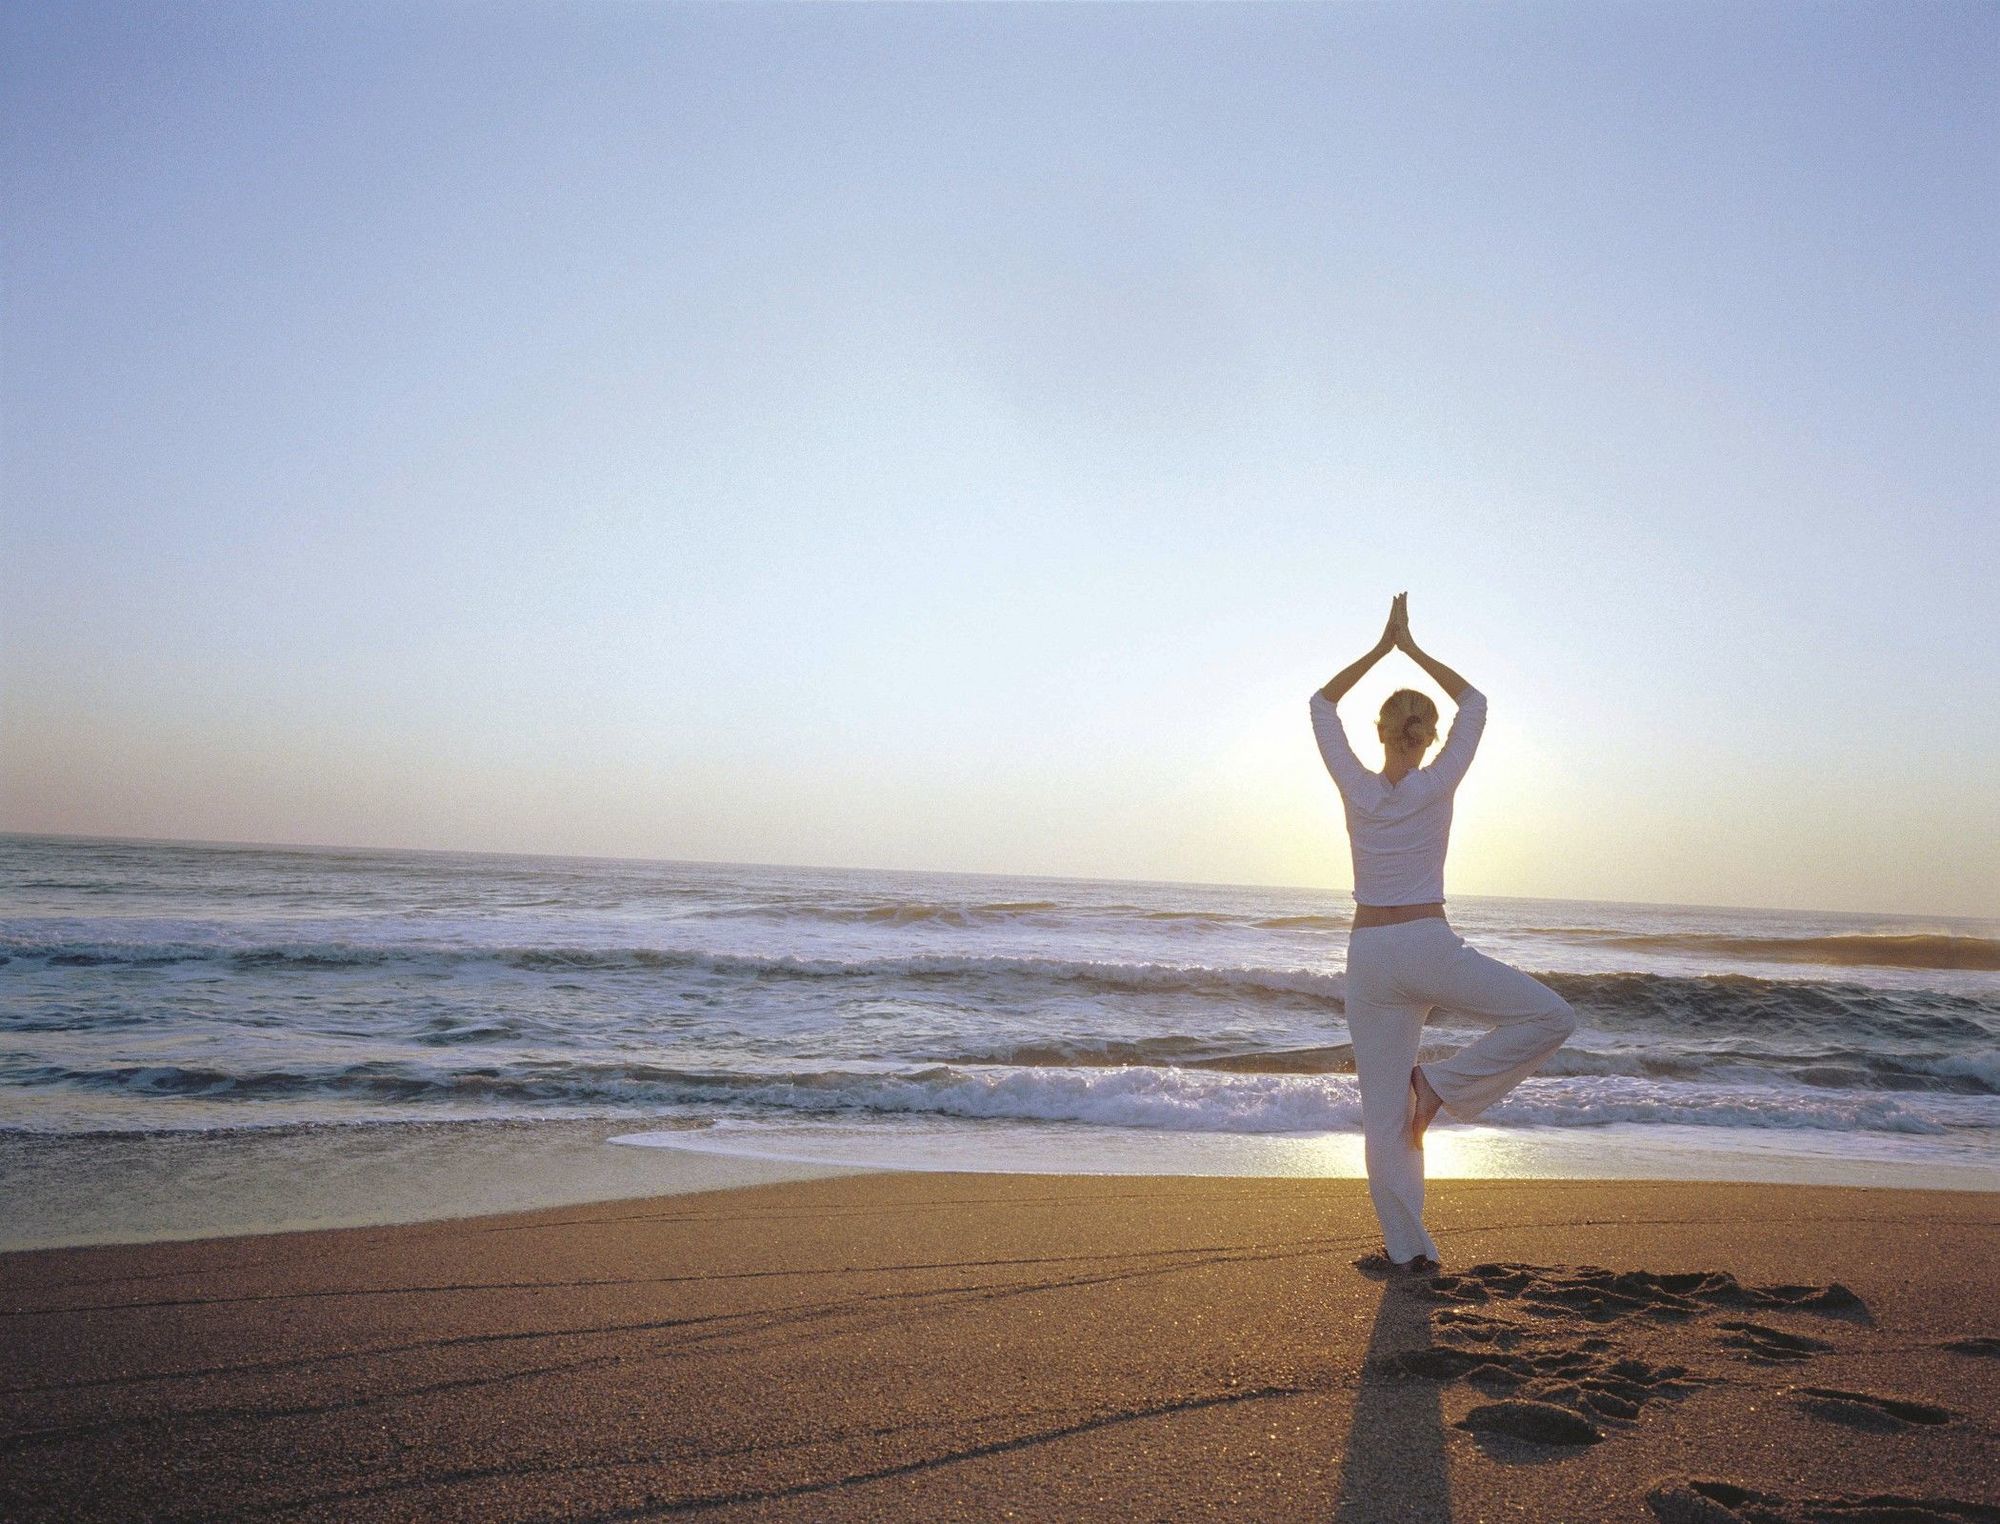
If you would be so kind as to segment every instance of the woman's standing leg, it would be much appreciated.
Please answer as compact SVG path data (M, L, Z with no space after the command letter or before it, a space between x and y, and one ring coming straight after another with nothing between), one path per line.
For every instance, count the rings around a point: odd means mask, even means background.
M1562 996L1531 976L1472 948L1443 922L1433 921L1432 945L1421 975L1410 982L1439 1009L1493 1024L1493 1029L1446 1059L1422 1064L1422 1072L1449 1112L1461 1120L1473 1119L1534 1070L1575 1031L1575 1011Z
M1360 1093L1369 1190L1377 1212L1389 1258L1401 1264L1420 1256L1438 1259L1437 1247L1422 1225L1424 1189L1423 1153L1410 1137L1411 1075L1429 1006L1401 996L1397 974L1405 941L1403 924L1365 928L1350 935L1345 988L1345 1006Z

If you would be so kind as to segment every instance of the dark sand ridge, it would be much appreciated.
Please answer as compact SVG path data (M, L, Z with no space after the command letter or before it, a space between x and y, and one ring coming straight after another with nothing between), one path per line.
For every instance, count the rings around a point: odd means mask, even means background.
M2000 1197L1985 1194L1670 1182L1434 1182L1432 1219L1449 1271L1434 1282L1371 1279L1351 1263L1377 1240L1359 1181L867 1175L424 1225L23 1253L0 1258L0 1518L553 1518L1567 1520L2000 1520L2000 1329L1995 1294Z

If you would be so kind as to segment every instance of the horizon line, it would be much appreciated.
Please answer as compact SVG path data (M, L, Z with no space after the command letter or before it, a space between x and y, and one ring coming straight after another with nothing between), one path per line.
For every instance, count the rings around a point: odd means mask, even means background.
M283 842L113 835L0 829L0 838L125 844L317 852L399 853L587 862L858 873L903 873L939 877L961 877L1189 888L1273 890L1352 897L1352 890L1295 884L1155 879L1125 877L817 863L779 863L717 859L338 843ZM1465 893L1455 899L1579 904L1644 908L1856 916L1970 922L2000 922L2000 915L1981 916L1928 911L1837 910L1820 907L1764 905L1728 905L1675 901L1628 900L1570 896L1479 894Z

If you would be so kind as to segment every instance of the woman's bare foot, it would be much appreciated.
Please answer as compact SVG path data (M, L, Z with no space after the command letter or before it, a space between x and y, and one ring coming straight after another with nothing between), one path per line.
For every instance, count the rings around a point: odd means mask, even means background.
M1411 1074L1411 1085L1416 1097L1411 1129L1412 1142L1420 1147L1426 1129L1442 1105L1442 1100L1424 1075L1420 1067L1413 1067Z

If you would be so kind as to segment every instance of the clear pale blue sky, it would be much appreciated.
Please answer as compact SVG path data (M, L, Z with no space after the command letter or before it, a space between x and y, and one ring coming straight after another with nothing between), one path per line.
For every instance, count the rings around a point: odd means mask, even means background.
M2000 8L1987 4L827 7L385 3L12 7L4 12L4 527L0 527L0 828L1347 885L1345 836L1306 724L1306 695L1375 638L1391 593L1408 588L1417 635L1492 696L1488 740L1460 801L1452 885L1473 891L2000 915L2000 642L1994 525ZM1350 731L1368 756L1373 705L1417 671L1396 658L1350 701Z

